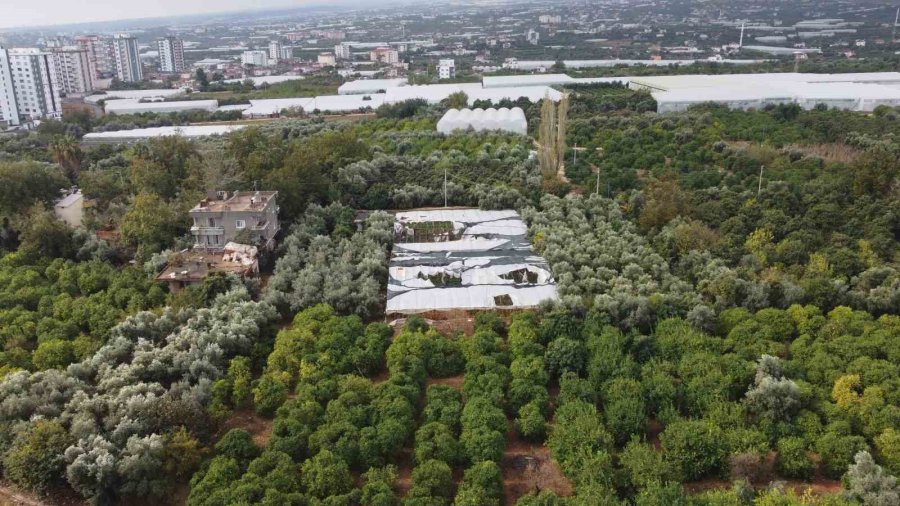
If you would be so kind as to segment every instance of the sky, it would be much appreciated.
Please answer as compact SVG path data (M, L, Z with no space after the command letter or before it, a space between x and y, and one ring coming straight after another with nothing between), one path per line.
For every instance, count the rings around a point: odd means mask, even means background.
M289 7L302 7L307 5L346 4L349 0L0 0L0 28L11 28L33 26L41 26L155 17L159 17L244 10Z

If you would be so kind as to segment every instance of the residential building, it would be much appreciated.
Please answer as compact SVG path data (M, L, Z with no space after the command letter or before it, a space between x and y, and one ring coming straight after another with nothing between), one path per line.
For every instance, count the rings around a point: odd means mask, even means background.
M386 47L381 47L375 49L370 52L370 60L373 61L392 65L398 63L399 63L399 51Z
M454 79L456 74L455 69L455 60L451 59L440 59L437 67L438 71L439 79Z
M51 54L36 48L22 48L8 49L0 48L0 118L11 126L21 125L22 121L45 118L59 118L62 114L62 104L60 98L60 90L56 80L55 64Z
M304 40L306 38L305 34L298 32L290 32L283 35L287 38L288 41L292 42L296 42Z
M156 40L159 58L159 71L169 73L180 73L185 71L185 61L183 40L171 36Z
M539 22L542 24L560 24L562 19L560 15L541 15L539 18Z
M335 46L335 58L341 60L348 60L352 59L351 47L350 43L344 42Z
M71 227L76 228L81 227L83 223L85 203L81 190L76 189L73 191L67 191L65 195L54 204L54 213L58 219L69 225Z
M267 65L268 55L267 51L257 50L251 50L249 51L244 51L241 56L241 62L243 66L252 65L261 67Z
M113 56L111 44L107 40L95 35L79 36L75 40L76 46L86 51L88 56L89 64L91 71L96 79L100 79L110 77L115 73L115 60Z
M95 88L95 75L91 68L90 59L88 51L76 46L50 48L49 52L54 62L57 82L61 93L68 95L91 93Z
M530 29L526 33L526 38L527 42L533 45L539 45L540 34L536 30Z
M156 276L156 281L168 283L170 292L177 292L183 288L201 283L210 275L220 273L237 275L242 278L255 277L259 274L258 257L258 249L254 246L229 242L219 251L212 251L205 249L184 250L170 255L166 266L163 271Z
M212 250L222 250L228 242L255 243L267 248L273 248L276 234L279 230L278 209L276 202L277 192L273 191L249 192L212 192L188 213L194 221L191 230L196 239L195 247Z
M277 40L269 41L268 50L268 58L276 62L279 60L283 59L283 46L281 42Z
M328 40L342 40L345 38L346 34L343 30L316 30L311 33L316 37Z
M137 38L123 34L115 37L109 40L111 45L115 64L115 70L116 76L120 81L127 82L137 82L143 80L143 71L138 49Z
M331 53L320 53L318 56L318 63L322 66L335 66L336 62L335 55Z

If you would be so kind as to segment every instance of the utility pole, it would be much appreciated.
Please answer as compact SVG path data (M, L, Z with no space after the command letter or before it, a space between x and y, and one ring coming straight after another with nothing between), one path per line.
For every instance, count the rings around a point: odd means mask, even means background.
M573 152L573 164L574 166L577 162L577 141L574 145Z
M600 169L601 168L597 167L597 171L596 190L595 192L598 196L599 194L600 182Z
M444 182L443 186L444 200L444 207L446 208L448 204L447 193L447 169L445 166L444 173Z
M893 45L896 38L896 31L897 25L900 20L900 8L899 6L896 12L895 19L892 29L892 38L891 42Z
M761 165L759 177L758 188L758 197L761 192L761 188L762 180L763 175L764 165Z

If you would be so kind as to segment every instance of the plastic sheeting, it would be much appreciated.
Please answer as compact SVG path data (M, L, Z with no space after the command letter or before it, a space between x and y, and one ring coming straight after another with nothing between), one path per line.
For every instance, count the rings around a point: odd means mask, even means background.
M396 214L395 231L399 237L409 228L425 223L441 223L445 225L434 228L436 241L447 237L447 230L452 229L452 239L441 242L395 243L389 270L386 313L410 314L436 310L467 310L534 307L544 300L558 298L552 274L545 260L531 251L531 245L525 236L527 227L515 211L484 211L476 209L405 210Z
M527 122L524 111L517 107L512 109L503 108L497 109L449 109L437 124L437 131L444 134L449 134L456 130L467 130L471 128L476 131L497 130L507 131L524 135L527 134Z
M133 114L149 112L158 113L168 113L195 110L204 110L210 112L215 112L218 107L218 100L196 100L161 102L139 102L132 99L122 99L120 100L110 100L105 103L104 109L107 114Z

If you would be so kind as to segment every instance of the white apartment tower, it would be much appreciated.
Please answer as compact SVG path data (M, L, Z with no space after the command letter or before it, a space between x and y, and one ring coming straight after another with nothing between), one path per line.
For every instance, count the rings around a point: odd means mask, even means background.
M455 67L455 61L452 59L440 59L438 65L438 71L439 79L452 79L456 76Z
M169 73L179 73L184 72L185 68L184 47L182 39L170 36L168 36L157 40L157 46L159 58L159 71Z
M268 49L268 58L276 63L283 58L283 47L281 42L277 40L273 40L269 42Z
M266 66L267 62L267 57L268 55L266 51L258 50L252 50L248 51L244 51L241 56L242 65L252 65L260 67Z
M58 118L62 116L62 108L59 88L55 81L57 75L52 55L35 48L7 49L0 48L0 116L11 126L21 125L23 119Z
M51 48L49 52L54 63L56 80L60 92L68 95L89 93L95 89L95 74L92 70L88 51L77 46Z
M134 82L141 81L143 77L142 67L138 51L138 47L136 38L126 35L116 35L110 42L112 46L116 70L116 75L118 79L124 82Z
M335 58L339 60L348 60L352 59L351 47L351 43L344 42L335 46Z

